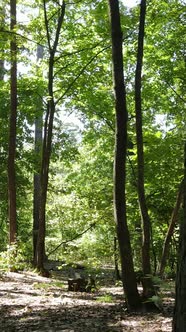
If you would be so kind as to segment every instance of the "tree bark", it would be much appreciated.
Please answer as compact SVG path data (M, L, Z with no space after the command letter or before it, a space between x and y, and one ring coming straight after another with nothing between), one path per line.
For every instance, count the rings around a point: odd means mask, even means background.
M113 70L113 77L115 93L116 126L115 151L114 176L114 198L115 218L117 231L118 241L120 251L122 274L122 281L127 303L128 309L137 309L140 305L140 298L138 293L136 279L134 271L131 248L130 237L127 223L126 210L125 184L126 178L126 163L127 141L127 117L126 94L124 81L123 66L122 39L122 34L120 21L119 2L116 0L109 0L110 15L111 21L112 50Z
M117 243L117 238L115 235L114 240L114 260L115 270L115 274L116 280L120 280L121 278L119 268L119 264L118 259L119 255Z
M48 84L48 96L51 98L48 98L47 107L44 126L44 132L42 152L42 161L40 178L41 182L40 197L39 222L39 226L37 246L36 261L37 261L36 265L39 271L44 271L45 242L46 222L46 207L48 184L49 172L49 168L51 152L52 141L53 129L53 123L55 111L55 105L53 87L54 73L54 60L58 44L61 29L65 13L65 2L62 3L60 10L60 14L58 18L58 21L55 35L55 39L53 45L51 45L52 41L51 40L49 29L49 21L47 15L46 2L44 1L44 9L45 23L48 43L49 53L49 61Z
M144 275L143 286L143 294L145 298L151 297L154 293L151 280L150 281L149 275L151 275L150 250L150 243L151 233L150 220L147 207L145 194L144 179L144 159L143 140L142 117L142 103L141 90L142 82L141 78L143 61L144 39L145 27L146 5L146 0L141 0L140 13L140 18L138 38L138 42L137 61L135 75L135 102L136 124L136 130L137 150L138 172L137 186L140 211L141 215L142 227L142 267Z
M8 161L8 191L9 213L9 241L11 245L16 242L17 227L16 212L16 178L15 165L16 143L16 132L17 110L17 65L16 56L17 52L16 37L11 35L10 49L11 57L11 70L10 68L11 81L10 86L11 84L10 99L10 108L9 131L9 138ZM15 28L16 24L16 0L11 0L10 5L10 16L11 14L10 26L11 32Z
M173 320L173 327L172 331L175 332L185 332L186 324L186 143L185 141L184 152L184 183L183 187L184 195L184 203L183 207L184 211L183 215L184 215L180 225L180 240L178 256L178 262L176 282L176 293L174 313Z
M0 27L3 31L5 24L5 8L2 6L0 6L1 18L0 23ZM4 59L2 59L4 58L0 59L0 81L3 81L4 77ZM4 50L1 50L1 53L4 54Z
M38 98L35 125L35 149L36 163L36 167L34 175L34 187L33 208L33 255L34 265L38 264L37 263L37 243L38 239L39 223L39 215L40 201L41 195L40 191L41 187L40 175L41 159L42 137L42 124L43 120L42 111L41 111L43 107L42 103L42 99L40 97ZM37 62L43 59L43 47L39 45L37 47Z
M161 277L163 276L166 264L166 261L169 249L170 242L174 231L175 225L177 222L178 218L178 214L181 204L183 196L183 193L184 181L182 181L177 195L175 206L173 210L170 222L165 239L164 243L163 248L160 265L158 273Z
M0 59L0 81L3 81L4 77L4 60Z

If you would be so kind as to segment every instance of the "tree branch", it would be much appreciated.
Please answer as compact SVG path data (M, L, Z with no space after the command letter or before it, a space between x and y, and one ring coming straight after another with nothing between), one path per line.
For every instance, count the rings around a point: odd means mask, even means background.
M97 54L93 56L83 67L80 71L79 73L73 80L69 85L65 91L62 95L62 96L57 99L55 103L56 106L59 102L59 101L63 99L76 82L78 79L84 72L91 63L96 59L98 55L108 48L111 47L109 46L111 45L107 46L103 49L96 53Z
M179 94L177 92L171 85L171 84L164 80L165 82L171 89L176 95L179 99L185 103L186 103L186 99L185 99Z
M12 34L16 36L20 37L24 39L37 45L39 45L43 47L46 47L40 43L33 40L21 34L14 31L4 30L5 29L0 29L0 33L5 33L9 34L13 35Z
M87 229L80 233L68 240L64 241L63 241L54 249L50 252L49 252L48 256L49 256L55 252L55 251L59 249L59 247L63 245L73 241L80 237L94 227L95 227L96 224L94 223L92 223Z
M58 20L58 23L56 31L55 40L53 46L53 51L55 54L57 47L58 43L61 29L62 24L63 24L65 12L65 1L63 0L63 2L61 6L61 12L60 16Z
M45 23L47 38L48 46L50 51L51 51L51 47L50 38L49 28L47 14L46 4L46 0L43 0L44 12Z

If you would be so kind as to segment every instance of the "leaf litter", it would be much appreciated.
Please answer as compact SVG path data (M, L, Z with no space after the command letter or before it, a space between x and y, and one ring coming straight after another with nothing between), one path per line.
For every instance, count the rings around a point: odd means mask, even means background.
M172 293L166 297L163 313L127 313L122 288L121 286L110 285L106 283L92 293L78 292L68 292L66 279L47 278L42 277L33 272L29 272L13 273L9 272L1 275L0 280L0 328L1 332L21 332L28 331L53 332L57 331L70 332L121 332L125 331L146 332L167 332L171 331L173 303Z

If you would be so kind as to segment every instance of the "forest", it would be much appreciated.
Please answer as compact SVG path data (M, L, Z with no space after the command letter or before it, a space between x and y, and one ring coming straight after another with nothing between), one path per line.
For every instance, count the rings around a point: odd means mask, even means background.
M122 0L0 0L0 9L0 296L0 306L2 331L139 331L162 331L185 332L186 328L186 160L185 77L186 57L185 0L143 0L134 2ZM54 311L50 312L52 304L38 318L33 308L24 317L26 308L31 308L30 300L18 314L18 309L21 305L20 292L31 293L25 286L40 290L39 297L44 292L63 293L59 288L65 279L66 299L71 292L76 298L75 303L83 296L83 307L78 303L78 310L72 303L62 304L70 308L74 318L81 316L81 310L89 312L88 316L82 314L79 327L67 317L68 324L60 321L60 310L57 303ZM3 287L10 285L12 290L16 289L14 311ZM144 315L147 322L153 316L158 325L140 325L138 318ZM94 307L101 313L94 327L90 318ZM101 293L103 287L110 287L110 281L115 293ZM48 312L50 317L57 325L45 326ZM113 320L112 324L105 320L105 309ZM130 325L122 325L127 316ZM174 298L167 300L169 291ZM31 315L34 322L28 325ZM85 303L90 295L90 304Z

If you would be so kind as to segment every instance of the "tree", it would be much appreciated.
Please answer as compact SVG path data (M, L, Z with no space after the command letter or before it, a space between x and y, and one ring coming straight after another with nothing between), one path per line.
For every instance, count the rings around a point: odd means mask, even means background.
M34 174L34 187L33 208L33 260L35 265L37 261L37 243L38 239L39 221L39 216L40 200L41 196L40 189L41 191L40 171L42 140L42 132L43 118L42 114L43 108L42 97L40 96L39 95L36 101L36 108L35 129L35 150L36 168ZM37 62L39 62L43 57L43 48L40 44L37 47Z
M64 242L83 232L94 221L96 226L77 240L78 250L72 244L68 250L55 251L56 258L69 259L86 259L86 263L110 259L113 255L113 241L115 225L113 221L112 202L113 181L112 183L114 136L114 104L110 58L110 37L107 0L86 3L82 1L66 2L65 18L54 60L53 88L55 100L55 117L52 132L52 146L46 208L46 254L50 253L59 243ZM145 195L152 226L151 247L151 262L154 262L154 272L161 255L163 242L166 234L168 221L174 206L175 193L182 176L180 146L182 142L181 134L183 119L183 98L181 94L181 85L184 79L183 60L183 9L180 1L170 0L169 4L153 0L146 14L146 32L141 93L142 101ZM17 29L12 32L7 28L8 19L0 28L0 59L5 59L5 70L10 60L7 40L16 36L18 46L21 50L17 61L21 64L18 79L18 105L16 153L17 201L17 214L19 218L19 239L29 245L31 257L32 225L32 183L33 173L37 174L40 163L33 151L34 142L32 130L36 116L36 107L40 108L39 103L43 99L42 111L45 117L50 97L47 81L48 62L53 46L60 8L59 3L52 1L46 1L47 19L45 28L43 10L37 15L41 1L30 1L21 5L21 10L25 8L25 15L29 14L29 22L25 23L18 17ZM127 222L132 250L135 269L141 268L141 220L136 189L137 169L137 151L135 141L134 92L134 78L136 63L137 40L139 17L137 7L127 11L120 2L121 22L123 34L125 79L127 103L129 116L128 127L128 156L126 162L126 190ZM1 248L6 249L7 233L7 176L6 171L8 144L7 135L8 83L7 79L0 82L0 123L4 130L0 137L0 199ZM64 115L71 120L71 114L82 121L81 134L74 130L77 140L70 138L71 126L67 131L63 121L57 123L57 118ZM36 44L44 45L44 56L40 67L36 73L34 57ZM177 227L165 271L170 272L170 260L175 258L175 250L177 243ZM49 49L46 40L46 27L48 23L51 45ZM160 124L158 116L162 116L167 126ZM49 132L46 128L46 138ZM164 89L166 93L160 93Z
M125 184L126 178L126 162L127 140L127 121L128 113L127 115L126 94L124 81L123 68L122 41L122 34L120 20L119 3L115 0L110 0L109 3L111 23L112 49L113 71L113 77L115 93L116 126L115 151L114 174L114 200L115 216L118 240L120 252L122 272L122 280L128 308L132 309L140 307L140 298L138 293L136 280L133 265L129 231L127 223L126 210Z
M183 186L184 182L183 179L180 185L176 199L176 202L172 213L170 222L165 239L164 241L162 254L160 264L158 273L162 278L165 268L166 262L169 249L170 242L174 231L175 225L178 220L178 214L181 204L183 197Z
M37 246L36 263L37 268L42 271L44 268L45 241L46 221L46 205L48 185L49 172L49 168L51 152L52 141L53 127L54 117L56 106L54 98L54 92L53 88L54 82L54 67L55 57L58 45L59 38L64 17L65 13L65 2L63 1L62 5L60 5L56 13L58 14L57 25L56 30L54 36L54 42L52 39L53 32L51 32L49 25L49 21L47 9L47 4L44 0L44 11L45 23L47 38L49 52L48 69L48 89L47 106L44 125L44 133L42 151L41 172L40 176L41 188L40 192L41 196L40 198L39 221L39 226Z
M150 163L153 171L151 172L152 182L156 178L157 183L150 187L148 179L149 167L145 168L146 180L146 189L147 201L151 219L155 249L158 254L158 259L161 260L163 241L166 249L178 214L179 205L181 201L181 193L178 194L176 204L173 199L173 194L175 197L175 191L180 184L182 177L182 157L182 137L183 125L185 122L185 115L183 114L184 94L183 95L184 51L185 47L181 36L183 35L183 17L184 7L182 1L176 1L172 0L167 3L154 0L152 6L148 6L146 30L145 58L143 72L143 96L144 110L150 110L144 113L144 130L145 160L146 164ZM147 117L145 117L145 113L150 117L150 112L156 121L160 117L164 121L157 123L162 133L162 137L157 149L156 144L149 141L147 134L149 131L147 124ZM170 271L171 260L175 258L174 254L176 251L178 230L176 226L174 241L171 241L173 252L169 252L170 259L166 267L166 272ZM157 229L162 229L162 234L167 238L161 240L158 251L157 239L161 239L160 233L157 238ZM160 157L157 166L157 170L155 170L155 157L159 149L158 153ZM147 157L147 151L152 144L151 158ZM168 231L165 220L171 220L170 227ZM161 226L157 221L162 219L163 214L164 216ZM156 219L152 214L153 209L157 215ZM153 85L150 77L153 78ZM152 200L148 198L152 195ZM149 98L145 98L148 94ZM158 201L155 199L159 197ZM173 170L172 176L171 169Z
M3 29L5 25L5 6L4 8L1 4L0 7L0 29ZM2 50L2 53L0 59L0 80L3 80L4 76L4 50Z
M143 281L143 293L144 297L149 298L154 294L151 281L149 277L151 273L150 252L151 225L146 202L144 182L144 161L143 140L142 117L142 108L141 89L142 81L141 83L142 69L143 56L144 40L145 18L146 12L146 0L142 0L141 3L140 14L140 18L138 40L138 47L136 68L135 75L135 102L136 124L136 131L137 149L138 171L137 183L138 197L140 209L142 225L142 264L144 276Z
M180 227L180 243L178 253L178 263L176 281L176 293L174 313L173 320L173 332L183 332L185 331L186 321L186 144L185 142L184 149L184 181L183 190L184 194L183 219L181 222Z
M14 35L12 35L10 44L11 62L11 70L10 68L11 76L11 89L10 96L11 100L10 105L9 133L9 140L8 163L8 189L9 211L9 225L10 229L9 233L10 239L9 237L10 244L15 243L16 241L17 226L16 211L16 176L15 165L16 143L16 132L17 110L17 59L16 61L17 50L16 39ZM16 0L11 0L10 5L10 13L11 17L10 22L10 27L11 31L14 31L16 24Z

